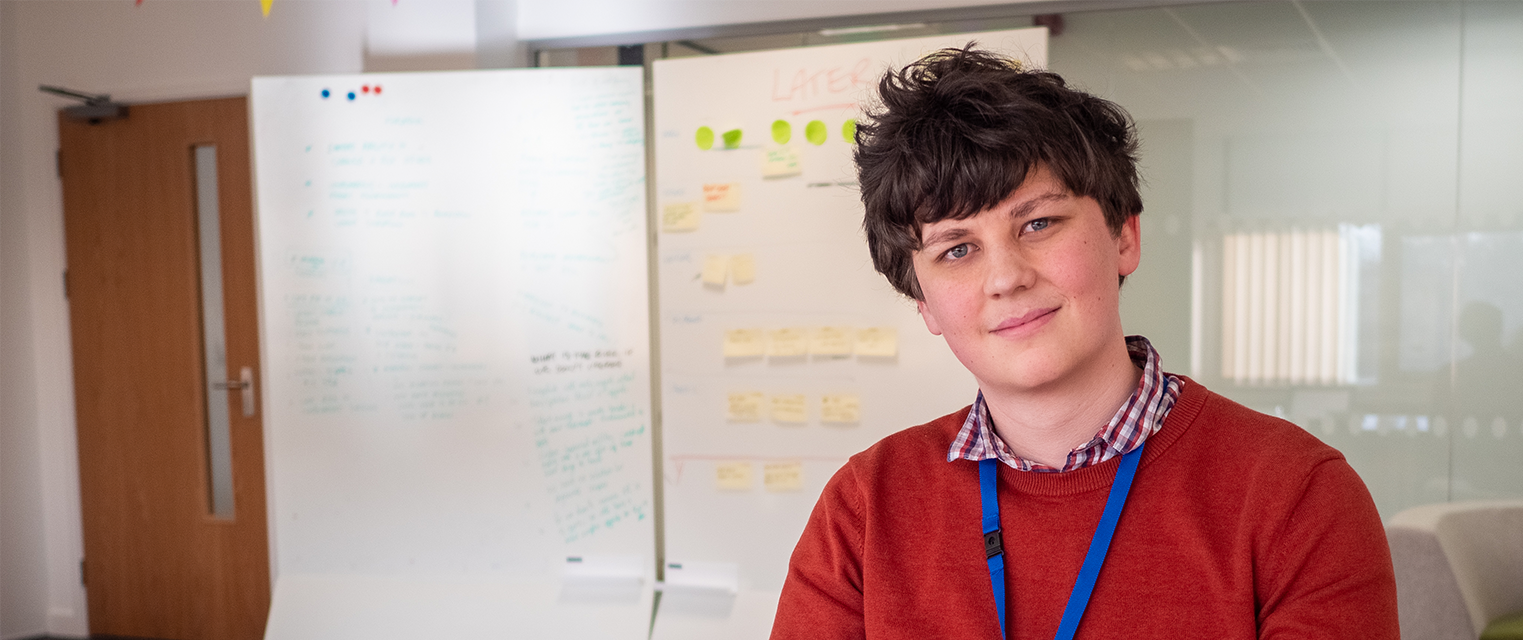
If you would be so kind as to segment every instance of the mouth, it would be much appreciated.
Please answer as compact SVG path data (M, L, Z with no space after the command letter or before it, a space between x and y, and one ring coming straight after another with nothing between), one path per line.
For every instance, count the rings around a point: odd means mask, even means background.
M1034 309L1022 315L1004 320L991 330L991 333L1002 335L1013 335L1025 333L1043 326L1053 315L1059 307L1044 308Z

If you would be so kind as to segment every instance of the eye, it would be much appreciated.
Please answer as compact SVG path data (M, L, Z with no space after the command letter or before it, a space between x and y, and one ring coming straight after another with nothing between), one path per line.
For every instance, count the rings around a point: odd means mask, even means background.
M966 256L971 250L970 244L964 243L953 247L945 252L943 256L950 259L960 259Z
M1032 232L1038 232L1046 229L1052 224L1052 220L1049 218L1039 218L1026 223L1027 231Z

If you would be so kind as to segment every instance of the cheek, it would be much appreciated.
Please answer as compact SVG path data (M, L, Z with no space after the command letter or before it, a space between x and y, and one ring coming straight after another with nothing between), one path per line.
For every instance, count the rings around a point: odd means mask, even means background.
M1047 274L1054 284L1067 293L1068 297L1090 301L1102 301L1107 298L1114 298L1118 292L1117 276L1119 266L1113 248L1100 243L1090 242L1071 245L1052 255Z
M951 346L955 347L968 332L966 328L968 322L964 319L970 315L966 306L959 305L957 296L949 296L946 290L923 290L926 299L921 304L920 315L930 333L940 336Z
M965 325L977 319L979 305L981 298L978 294L978 288L969 286L965 283L943 282L932 290L925 291L927 304L944 331L961 334Z

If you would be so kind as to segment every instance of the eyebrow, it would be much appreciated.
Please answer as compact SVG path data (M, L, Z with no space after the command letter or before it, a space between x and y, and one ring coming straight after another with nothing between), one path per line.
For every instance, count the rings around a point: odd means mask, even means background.
M954 241L971 235L967 229L956 227L939 231L921 241L921 247L922 249L942 243Z
M1017 221L1030 215L1041 205L1049 202L1068 199L1074 196L1068 193L1055 191L1043 194L1024 201L1010 210L1007 214ZM921 241L921 249L942 243L954 241L971 235L968 230L958 227L954 227L939 231Z
M1038 206L1053 201L1070 199L1072 195L1068 193L1054 191L1032 198L1021 203L1010 210L1009 215L1015 219L1020 219L1032 214Z

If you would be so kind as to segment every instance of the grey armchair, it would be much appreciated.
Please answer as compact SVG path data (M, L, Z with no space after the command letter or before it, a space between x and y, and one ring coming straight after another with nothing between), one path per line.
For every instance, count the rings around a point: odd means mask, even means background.
M1475 640L1495 621L1523 613L1523 500L1507 501L1479 501L1422 505L1396 514L1387 527L1397 581L1401 633L1404 640Z

